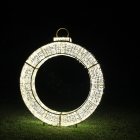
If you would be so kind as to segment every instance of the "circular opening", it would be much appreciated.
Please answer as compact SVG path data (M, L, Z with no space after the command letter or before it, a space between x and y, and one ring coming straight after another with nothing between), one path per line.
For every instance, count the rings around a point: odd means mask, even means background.
M51 109L62 112L63 111L71 111L77 108L83 104L87 97L89 93L90 85L90 81L87 68L86 70L83 65L73 58L65 56L58 56L50 59L43 64L39 69L36 76L36 81L35 81L37 93L40 99L45 105Z

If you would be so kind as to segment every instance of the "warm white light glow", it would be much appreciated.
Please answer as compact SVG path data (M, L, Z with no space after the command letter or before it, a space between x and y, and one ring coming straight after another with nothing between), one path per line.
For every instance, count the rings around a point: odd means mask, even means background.
M71 38L67 37L66 38L62 38L56 37L58 38L54 38L54 42L51 43L41 47L31 54L30 56L25 63L22 70L20 80L20 86L22 97L26 105L33 115L42 121L48 124L56 126L66 126L73 125L79 123L84 120L92 114L100 102L103 93L103 89L104 85L102 72L101 71L100 66L97 61L91 53L82 47L78 45L71 43ZM87 98L83 104L78 108L72 111L68 112L59 112L51 109L44 105L40 99L39 98L36 91L35 84L35 80L37 72L41 65L46 61L47 61L53 57L55 57L59 56L62 55L74 58L85 66L88 70L88 71L90 78L90 85L91 85L89 94Z

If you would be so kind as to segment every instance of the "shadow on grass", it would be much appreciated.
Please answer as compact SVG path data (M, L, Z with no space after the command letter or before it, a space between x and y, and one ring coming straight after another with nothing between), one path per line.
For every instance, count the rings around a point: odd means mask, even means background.
M35 118L25 107L21 107L17 109L17 107L9 107L4 109L4 106L1 110L0 115L0 139L8 140L17 139L21 140L24 139L24 140L29 139L38 140L43 139L60 140L64 140L68 139L73 140L116 140L137 140L140 136L140 131L139 127L140 119L139 111L133 111L128 109L127 111L122 109L121 111L120 109L108 108L106 109L101 106L99 106L95 112L86 120L79 124L77 128L75 126L65 127L55 127L47 125L43 126L42 122Z

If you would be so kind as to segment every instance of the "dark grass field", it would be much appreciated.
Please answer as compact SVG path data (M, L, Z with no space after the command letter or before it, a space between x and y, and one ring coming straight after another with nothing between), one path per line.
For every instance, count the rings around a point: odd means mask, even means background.
M16 140L14 139L23 140L45 140L43 139L50 140L104 140L139 140L140 138L140 111L137 109L129 106L124 108L124 107L119 108L111 106L107 106L101 103L93 114L86 120L79 124L77 128L75 127L77 126L63 127L58 127L48 126L47 124L43 125L43 123L34 117L33 116L24 105L25 104L20 103L20 104L9 103L5 102L1 103L0 110L0 140Z

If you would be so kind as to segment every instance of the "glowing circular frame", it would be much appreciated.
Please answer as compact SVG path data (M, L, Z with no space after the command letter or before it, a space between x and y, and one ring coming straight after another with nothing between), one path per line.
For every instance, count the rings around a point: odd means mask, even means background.
M23 67L20 78L20 86L22 97L27 107L35 117L48 124L55 126L68 126L73 125L79 123L89 117L94 111L100 102L103 92L104 83L103 79L103 75L99 65L97 61L91 53L82 47L73 43L71 43L71 38L67 37L54 37L54 42L48 44L43 46L32 53L26 61ZM90 78L90 91L88 96L84 103L79 107L77 109L67 112L59 112L51 109L44 105L39 98L36 91L35 84L35 80L37 72L41 65L46 61L52 58L53 57L59 56L62 55L74 58L84 65L84 66L88 71Z

